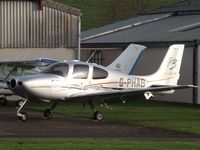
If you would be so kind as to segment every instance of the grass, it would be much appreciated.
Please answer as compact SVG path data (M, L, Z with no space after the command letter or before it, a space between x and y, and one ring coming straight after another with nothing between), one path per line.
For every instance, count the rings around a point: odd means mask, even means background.
M105 116L105 120L108 122L118 122L128 124L137 124L141 126L153 127L157 127L171 130L172 132L175 131L187 133L195 135L200 135L200 111L199 107L195 107L188 105L173 103L169 103L153 101L137 101L130 99L127 104L123 104L116 102L111 104L113 110L106 110L101 107L96 107L103 112ZM85 138L81 139L71 138L72 139L62 138L27 138L29 139L21 138L0 138L0 150L26 150L24 149L34 150L38 149L43 150L63 150L67 149L74 150L103 150L101 149L108 150L125 150L123 149L130 150L134 149L141 150L146 150L144 149L153 150L169 150L196 150L200 149L200 145L199 141L170 141L160 140L154 141L132 140L103 139L89 139ZM84 109L80 103L61 103L56 109L55 111L70 115L85 117L89 117L93 114L88 106ZM43 103L28 103L25 108L32 108L40 110L43 110L49 107L49 104Z
M126 19L132 17L136 14L140 12L141 12L158 8L178 2L179 0L146 0L146 1L145 5L140 8L139 7L137 3L139 3L132 0L54 0L60 3L75 7L80 9L82 14L81 18L82 22L82 31L88 30L89 29L94 28L108 24L118 21ZM113 1L116 2L116 3L111 2ZM137 1L139 0L134 0Z
M175 141L134 141L130 140L126 141L121 140L95 139L65 139L57 138L45 139L41 139L37 138L39 139L0 139L0 150L39 150L68 150L66 149L75 150L103 150L101 149L108 150L125 150L123 149L130 150L134 149L141 150L161 150L159 149L166 150L199 150L200 146L199 142Z
M173 131L191 134L196 135L200 135L200 111L199 107L194 107L192 106L169 103L159 102L145 101L141 101L129 100L128 104L117 103L111 104L112 110L103 109L101 106L97 108L104 113L105 120L109 122L113 122L138 125L148 127L156 127L166 129ZM80 103L70 103L68 104L63 104L58 106L55 111L64 113L64 114L84 117L91 118L92 112L89 106L87 104L85 110ZM42 110L49 107L45 104L32 104L27 107L35 108Z

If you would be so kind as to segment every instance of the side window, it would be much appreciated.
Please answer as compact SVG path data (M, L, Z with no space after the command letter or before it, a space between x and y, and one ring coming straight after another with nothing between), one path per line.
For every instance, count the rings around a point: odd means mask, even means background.
M87 79L88 78L89 70L89 66L87 65L77 64L79 65L74 65L73 76L73 78L80 79Z
M92 78L95 79L104 79L108 77L108 72L107 71L97 67L94 67L93 69L93 73Z

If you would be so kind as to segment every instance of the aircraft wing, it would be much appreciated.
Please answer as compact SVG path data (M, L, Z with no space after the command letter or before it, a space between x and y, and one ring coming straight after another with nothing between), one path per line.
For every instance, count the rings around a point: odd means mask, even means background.
M29 68L38 67L43 67L47 66L56 62L58 62L58 60L51 59L47 58L39 58L31 60L13 61L0 61L0 64L4 64L13 65L15 67L25 67L23 68L27 67Z
M80 92L76 94L74 94L67 98L73 98L86 97L90 98L88 97L97 97L101 96L102 97L119 96L127 95L128 97L128 95L141 94L145 94L145 92L160 92L174 90L179 89L194 88L198 88L197 86L189 85L177 85L175 86L161 86L153 87L138 89L120 90L113 90L109 89L105 90L107 89L101 91L101 90L99 91L95 90L89 93L84 93L84 92L82 93Z
M11 95L15 95L15 93L14 93L10 90L8 89L0 88L0 95L11 96Z

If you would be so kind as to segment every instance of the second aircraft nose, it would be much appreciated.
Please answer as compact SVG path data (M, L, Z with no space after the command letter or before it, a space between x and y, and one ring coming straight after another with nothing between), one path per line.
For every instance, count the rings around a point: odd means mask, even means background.
M15 79L10 79L12 80L7 80L6 83L8 87L8 88L12 89L16 89L18 87L22 87L23 86L23 82L22 81L18 81Z
M16 87L16 80L15 79L11 79L10 83L10 87L13 89L17 88Z

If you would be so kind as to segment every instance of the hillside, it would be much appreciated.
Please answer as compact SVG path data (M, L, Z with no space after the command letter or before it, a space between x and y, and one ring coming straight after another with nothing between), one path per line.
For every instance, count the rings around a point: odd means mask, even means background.
M54 0L60 3L75 7L80 9L82 14L81 18L82 20L82 31L86 30L100 26L107 24L108 24L121 20L129 18L140 12L147 11L149 10L158 8L178 2L179 0Z

